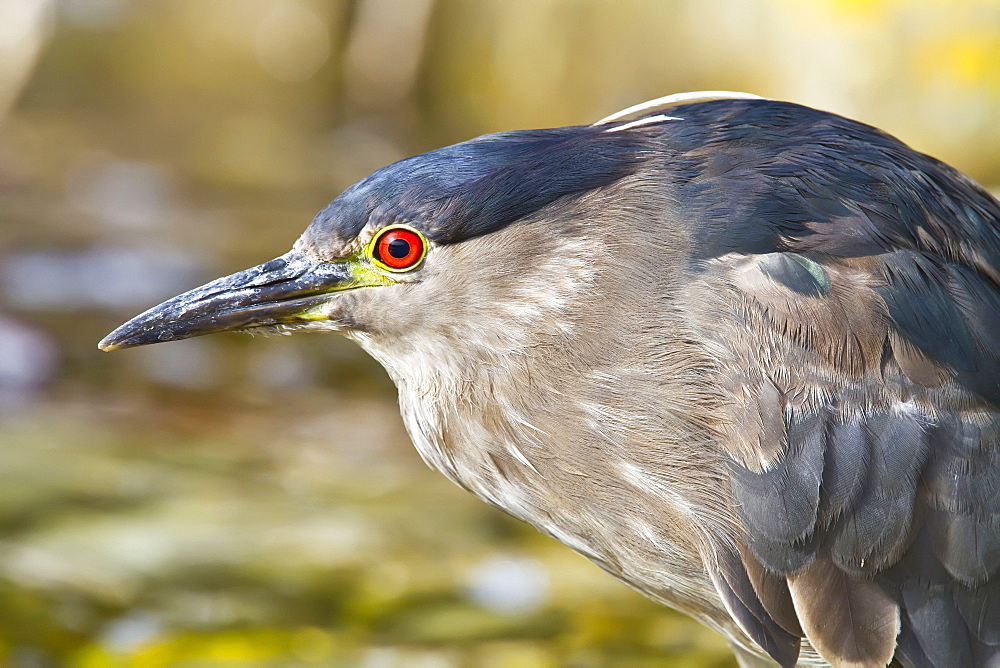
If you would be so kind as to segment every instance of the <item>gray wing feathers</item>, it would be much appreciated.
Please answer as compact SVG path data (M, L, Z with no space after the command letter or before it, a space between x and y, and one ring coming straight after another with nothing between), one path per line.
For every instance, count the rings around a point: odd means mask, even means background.
M754 529L749 535L751 546L765 566L776 572L788 572L798 570L813 558L808 539L814 530L820 494L825 444L825 433L820 415L814 415L797 423L793 428L797 433L789 433L785 457L768 470L758 473L736 462L729 462L735 500L746 524Z
M967 627L953 598L937 588L929 588L914 578L904 583L902 591L907 621L932 666L971 666L976 665Z
M801 638L804 634L798 619L785 577L776 574L765 568L748 548L743 548L740 555L751 583L768 615L781 627L796 638Z
M952 577L969 586L980 585L993 575L1000 564L1000 465L997 461L1000 447L1000 418L995 418L991 424L980 425L971 420L949 416L941 420L933 432L938 452L924 476L929 494L930 511L927 520L934 552Z
M861 442L867 452L847 454L867 461L864 479L858 496L852 506L845 510L829 534L829 549L834 562L842 569L860 577L876 572L898 560L908 537L920 473L928 451L925 433L927 419L914 410L891 411L868 415L862 424L865 437ZM843 486L847 482L834 479L835 472L827 476L832 485ZM835 450L844 446L834 440L829 447Z
M798 658L800 634L790 632L778 624L763 604L749 576L745 565L733 548L721 545L716 552L716 563L710 566L710 574L727 608L747 634L783 667L794 666Z
M968 627L983 644L996 647L1000 644L1000 591L995 583L990 585L973 588L961 587L956 588L954 599L957 606Z
M976 298L954 278L947 295L966 295L968 299L922 303L901 285L936 285L933 271L919 269L923 260L897 264L915 273L891 288L905 307L886 308L882 324L882 353L877 362L871 352L872 324L850 354L830 353L837 333L810 333L808 328L833 324L828 313L810 320L810 314L831 299L841 303L834 310L848 315L851 290L837 284L847 273L828 267L822 270L833 279L826 295L782 283L806 283L818 272L776 271L770 256L760 272L770 280L757 291L744 263L735 284L746 294L760 295L758 321L782 325L781 335L768 354L771 359L784 355L788 369L773 366L744 387L767 387L769 392L744 392L751 405L739 409L744 415L760 415L760 425L779 415L782 423L757 431L762 442L753 459L752 440L734 444L729 465L733 493L753 557L774 577L787 578L796 614L806 637L830 660L879 666L886 647L898 648L897 660L907 666L985 665L999 650L1000 604L993 592L1000 559L1000 417L991 400L994 381L987 372L994 361L981 351L989 338L1000 336L986 307L994 297ZM956 321L962 336L922 333L936 323ZM844 379L837 384L823 377L838 368ZM864 632L858 625L862 619L882 621ZM782 289L794 297L782 312ZM853 287L854 292L875 292L870 284ZM930 573L940 572L944 580L929 584ZM850 337L852 322L842 321L846 328L839 336ZM745 370L733 378L753 378L753 370ZM795 318L801 323L797 328L786 325ZM963 276L950 268L947 276Z
M881 666L892 659L906 666L980 666L1000 658L1000 286L1000 203L968 178L875 129L821 112L773 102L721 101L678 108L685 123L663 125L674 152L666 165L677 175L677 197L692 224L692 316L709 340L725 395L732 398L720 420L734 498L751 554L742 557L766 613L783 615L773 580L786 580L802 631L829 662Z
M789 412L785 449L788 454L771 468L758 473L731 461L732 486L754 559L759 560L770 577L787 576L794 608L805 635L826 658L861 665L883 665L893 654L899 634L900 662L914 666L985 665L982 658L1000 651L1000 580L993 578L1000 567L1000 476L994 463L999 448L997 418L987 426L950 416L936 420L906 405L845 420L832 408L801 418ZM767 585L759 574L752 579L759 592Z

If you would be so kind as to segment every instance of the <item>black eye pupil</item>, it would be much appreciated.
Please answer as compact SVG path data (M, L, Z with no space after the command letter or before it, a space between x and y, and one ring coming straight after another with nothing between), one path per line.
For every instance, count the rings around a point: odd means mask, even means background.
M394 239L387 245L386 249L389 255L397 259L401 259L407 256L410 251L410 243L403 239Z

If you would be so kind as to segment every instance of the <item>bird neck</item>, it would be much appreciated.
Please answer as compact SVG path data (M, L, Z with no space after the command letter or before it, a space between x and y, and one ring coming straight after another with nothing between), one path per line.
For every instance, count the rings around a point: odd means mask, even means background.
M685 329L685 316L669 306L670 278L630 263L583 262L576 273L563 269L559 281L531 281L503 317L466 317L411 337L357 336L364 348L384 366L398 387L401 411L408 432L425 462L483 499L564 542L634 585L640 581L646 594L700 617L716 604L703 599L707 584L701 562L713 543L735 535L736 517L724 494L715 493L727 484L713 425L720 400L709 383L712 362L690 342L698 339ZM655 293L667 296L662 304L650 304L640 296L649 293L648 281L660 281ZM591 240L586 251L592 259L597 252ZM505 302L492 302L492 309L505 309ZM623 555L623 541L634 548Z

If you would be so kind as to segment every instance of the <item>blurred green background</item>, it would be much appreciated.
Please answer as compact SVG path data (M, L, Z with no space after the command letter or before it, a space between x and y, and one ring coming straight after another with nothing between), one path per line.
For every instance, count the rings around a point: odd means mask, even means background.
M334 336L258 339L231 334L103 355L94 344L118 323L177 291L283 253L317 210L349 184L393 160L490 131L587 123L635 102L682 90L735 89L819 106L872 123L955 165L990 187L1000 182L1000 2L876 0L497 1L423 0L0 0L0 664L12 666L320 665L397 666L734 666L723 640L677 614L649 603L562 546L473 499L424 467L402 431L392 386L380 368L351 344Z

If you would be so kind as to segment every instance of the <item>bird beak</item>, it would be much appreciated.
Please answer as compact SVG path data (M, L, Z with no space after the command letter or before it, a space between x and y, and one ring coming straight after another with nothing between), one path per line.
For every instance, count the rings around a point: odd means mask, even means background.
M226 331L243 330L257 327L293 324L325 319L316 307L328 300L331 294L366 284L357 279L349 262L315 262L293 251L266 263L218 279L173 298L137 316L114 330L97 345L101 350L108 351Z

